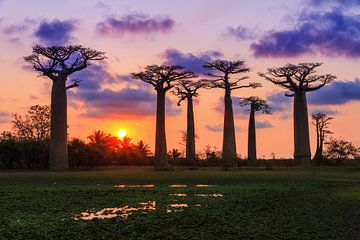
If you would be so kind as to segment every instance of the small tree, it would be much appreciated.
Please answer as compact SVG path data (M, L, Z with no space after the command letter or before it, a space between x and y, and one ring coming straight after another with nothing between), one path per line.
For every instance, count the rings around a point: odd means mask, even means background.
M250 106L249 126L248 129L248 164L251 166L255 166L257 165L256 144L256 135L255 116L255 112L259 111L266 114L270 114L271 110L270 106L266 103L266 101L257 97L251 96L253 97L243 98L241 99L240 106Z
M221 60L217 60L210 62L206 62L203 67L209 70L208 76L211 78L205 81L208 89L217 88L224 89L225 93L224 100L224 118L223 135L222 158L221 162L222 162L223 167L234 167L235 165L237 156L236 151L235 129L231 94L232 90L237 90L243 88L256 88L262 85L258 83L251 83L244 85L240 85L240 81L247 79L247 77L242 77L235 80L231 79L231 75L241 74L249 71L249 68L246 67L244 61L234 61Z
M194 119L193 102L193 98L198 96L198 90L205 85L200 81L192 81L187 79L183 79L178 81L175 86L173 93L179 98L178 105L179 107L183 100L187 99L187 120L186 143L186 160L194 169L197 168L197 161L195 147L195 126Z
M13 114L12 126L16 136L21 139L44 140L49 139L50 135L50 107L45 105L41 106L42 105L35 105L31 106L27 113L24 117L18 114L17 113Z
M316 151L313 160L314 161L316 165L321 165L320 164L323 159L323 147L326 136L332 133L332 132L328 130L330 122L333 118L332 117L328 117L326 114L322 113L315 113L313 114L312 115L312 123L316 128L316 134L317 138L316 145Z
M327 145L326 157L329 159L333 159L336 161L336 165L340 165L344 160L347 160L352 158L354 159L358 157L360 150L360 148L356 146L351 142L346 140L340 139L340 140L332 138L327 144L328 146Z
M78 80L74 80L73 84L65 86L69 76L75 72L81 71L87 67L90 61L96 61L105 59L104 53L89 48L85 48L81 46L54 46L46 47L39 45L33 46L33 52L31 55L24 57L24 60L29 63L31 68L39 72L44 76L52 80L51 103L51 116L50 139L50 156L49 165L50 169L65 169L69 167L68 160L67 131L67 98L66 91L72 88L77 87L79 82Z
M277 85L290 91L290 93L284 94L289 97L294 97L294 152L295 164L305 165L310 164L311 157L309 136L308 117L306 94L308 92L312 92L318 90L327 84L331 83L336 77L330 74L320 75L315 74L318 67L322 65L321 63L301 63L297 65L291 64L287 64L283 67L277 68L268 68L266 73L260 73L259 75L269 81Z
M175 83L180 80L193 78L195 76L193 72L185 70L182 66L174 65L170 66L166 65L159 66L157 65L148 65L143 72L136 73L132 73L133 79L137 79L149 84L153 86L157 94L156 126L155 143L155 149L154 170L168 170L172 169L168 162L167 147L166 141L165 124L165 98L166 94L169 90L173 88Z

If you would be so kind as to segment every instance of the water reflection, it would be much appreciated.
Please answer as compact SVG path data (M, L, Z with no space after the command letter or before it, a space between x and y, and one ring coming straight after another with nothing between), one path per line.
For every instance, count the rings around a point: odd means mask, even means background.
M182 211L187 208L188 208L188 204L180 203L182 204L168 204L167 207L166 211L167 213L176 212Z
M173 185L168 185L168 187L173 188L184 188L188 186L185 184L171 184Z
M188 195L185 193L175 193L173 194L169 194L169 196L183 197L186 197Z
M215 193L211 194L195 194L196 197L223 197L223 194L218 193Z
M113 188L154 188L155 186L154 184L150 184L138 185L132 185L120 184L118 185L113 185Z
M195 187L214 187L218 185L203 184L196 184Z
M134 212L140 212L145 213L156 210L156 201L149 201L147 202L143 202L137 203L141 206L139 207L132 207L126 206L118 208L105 208L101 210L96 212L93 210L91 210L87 212L82 212L78 215L76 215L74 219L77 220L83 220L88 221L86 220L103 219L109 219L117 217L120 217L125 219Z

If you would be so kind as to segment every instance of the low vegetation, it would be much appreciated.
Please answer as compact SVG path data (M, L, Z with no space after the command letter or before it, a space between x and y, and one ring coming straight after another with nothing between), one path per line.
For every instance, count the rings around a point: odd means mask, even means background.
M200 170L191 171L179 170L171 172L153 172L151 167L122 167L96 171L50 172L7 171L0 173L0 239L184 239L348 239L360 239L360 179L359 168L315 168L311 171L300 168L286 168L267 171L261 169L236 171ZM139 202L156 201L157 210L146 213L135 213L126 219L119 217L108 219L87 221L73 219L80 213L92 209L96 211L111 207L136 206ZM154 188L112 188L116 184L155 184ZM172 203L187 204L189 207L180 211L166 212L167 205ZM194 194L223 194L223 197L211 197L197 196ZM188 184L183 188L169 188L168 184ZM216 184L212 187L195 187L195 184ZM177 196L168 194L184 193L188 196Z

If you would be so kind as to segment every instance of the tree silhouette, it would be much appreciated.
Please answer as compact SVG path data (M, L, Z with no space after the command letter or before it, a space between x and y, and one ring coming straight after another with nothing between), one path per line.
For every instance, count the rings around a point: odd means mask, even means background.
M259 111L266 114L270 114L271 110L270 106L266 103L266 101L255 96L250 97L246 98L241 98L240 106L250 106L249 126L248 129L248 165L252 166L256 166L257 165L256 144L256 135L255 116L255 112Z
M15 132L17 137L22 139L44 140L49 139L50 135L50 107L45 105L43 106L39 105L31 106L27 113L24 117L18 114L17 113L13 114L13 120L11 121L13 125L13 129Z
M310 164L311 155L309 138L308 115L307 106L306 93L318 90L335 79L335 76L329 74L321 75L315 74L318 67L322 65L321 63L301 63L297 65L291 64L287 64L283 67L275 68L268 68L266 73L260 73L259 75L271 82L290 91L290 93L284 94L289 97L294 97L294 155L295 163L301 165Z
M67 86L66 83L68 76L75 72L80 71L86 68L90 61L102 60L105 59L104 53L102 52L80 46L54 46L46 47L39 45L33 46L33 51L31 55L24 57L24 60L29 63L30 67L52 80L51 105L51 118L50 141L50 154L49 167L52 169L65 169L69 167L68 158L67 135L67 99L66 90L73 88L78 86L79 81L76 78L73 83Z
M198 96L198 91L205 84L201 81L192 81L188 79L182 79L177 82L174 88L173 93L179 98L178 105L179 107L183 100L187 99L187 120L186 143L186 160L194 169L197 168L197 163L195 147L195 126L194 119L193 102L193 98Z
M360 148L356 146L351 142L346 140L340 139L335 139L331 138L327 145L326 157L329 159L333 159L336 160L336 165L340 165L344 160L347 160L353 158L355 159L359 157Z
M166 139L165 126L165 100L166 92L173 88L175 83L180 80L194 78L194 73L190 71L184 70L183 66L175 65L161 65L163 66L155 65L148 65L143 72L136 73L132 73L133 79L138 79L144 82L153 86L157 94L156 126L155 149L154 170L168 170L172 169L168 162Z
M316 165L321 165L320 164L323 159L323 149L324 141L326 137L328 134L332 134L332 132L328 130L330 122L333 118L332 117L328 117L326 114L322 113L315 113L313 114L312 115L312 123L316 128L316 134L317 138L316 145L316 151L313 160L314 161Z
M246 85L240 85L240 82L248 78L246 77L242 77L236 80L231 80L230 76L242 73L248 72L249 68L245 67L245 61L240 61L215 60L211 62L206 62L203 67L209 70L208 77L209 75L210 79L206 80L207 88L220 88L225 90L224 103L225 109L224 116L223 143L222 150L222 160L221 160L223 167L234 167L235 165L237 156L236 151L235 130L232 104L231 93L234 90L245 88L256 88L262 86L258 83L250 83Z

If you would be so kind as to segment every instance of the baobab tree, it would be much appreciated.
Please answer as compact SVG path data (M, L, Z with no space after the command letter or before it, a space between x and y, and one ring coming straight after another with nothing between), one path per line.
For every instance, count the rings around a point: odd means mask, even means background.
M49 168L55 170L66 169L69 167L68 158L67 131L67 96L66 91L79 85L79 80L73 80L73 84L66 85L69 76L75 72L81 71L87 67L90 61L105 60L104 52L102 52L80 46L53 46L47 47L39 45L33 46L33 51L31 55L24 57L24 61L28 62L31 68L41 73L41 75L47 77L52 80L51 103L51 116L50 139L50 151Z
M206 62L203 67L206 69L211 70L207 73L210 79L205 80L208 89L217 88L224 89L225 93L224 100L224 116L223 135L222 158L221 162L223 167L234 167L235 165L237 156L236 151L235 129L234 122L233 109L232 105L231 92L242 88L256 88L262 86L258 83L251 83L243 85L240 85L240 82L248 78L246 77L241 77L235 80L231 79L231 75L234 75L247 72L250 70L245 65L245 61L236 61L221 60L217 60L210 62Z
M133 79L138 79L144 82L153 86L157 94L156 117L155 152L154 170L171 170L172 168L168 162L167 149L165 127L165 97L167 92L174 87L174 84L178 81L186 79L190 79L195 76L193 72L185 70L182 66L176 65L160 65L148 65L143 72L136 73L132 73Z
M241 106L251 106L249 107L251 108L246 110L250 110L249 122L248 131L248 165L252 166L256 166L257 164L256 143L256 130L255 117L255 113L259 111L266 114L270 114L271 110L270 106L265 102L267 101L259 98L260 97L253 96L251 97L245 98L241 98L240 105Z
M178 81L175 86L173 92L179 98L178 105L179 107L183 100L187 100L187 121L186 142L186 159L189 164L191 164L192 168L197 169L197 162L195 148L195 128L194 117L193 102L193 98L198 96L198 90L204 85L202 81L193 81L188 79L184 79Z
M328 117L325 113L315 113L313 114L312 115L312 123L316 128L316 135L317 139L316 144L316 151L313 160L316 165L320 165L320 164L323 159L323 147L326 136L332 133L330 130L328 130L330 122L333 118L332 117Z
M327 84L331 83L336 77L330 74L319 75L315 74L318 67L322 65L321 63L301 63L297 65L291 64L287 64L283 67L275 68L268 68L266 73L260 73L259 75L263 77L267 80L289 91L285 95L289 97L294 97L294 106L293 110L294 118L294 154L295 164L302 165L309 165L311 160L311 155L309 137L308 116L306 94L308 92L312 92L318 90Z

